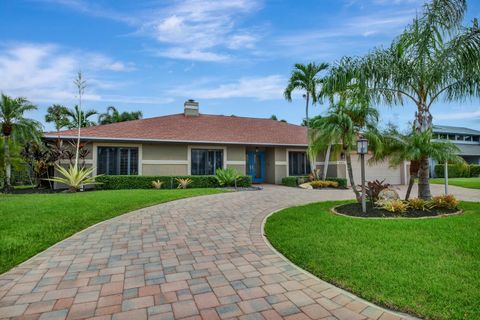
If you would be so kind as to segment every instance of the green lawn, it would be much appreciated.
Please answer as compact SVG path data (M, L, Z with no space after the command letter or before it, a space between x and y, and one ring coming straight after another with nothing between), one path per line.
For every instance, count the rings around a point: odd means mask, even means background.
M461 187L475 189L480 189L480 177L476 178L449 178L448 180L450 185L460 186ZM434 184L444 184L444 179L442 178L433 178L429 180L431 181L430 182Z
M185 190L125 190L99 191L70 194L66 193L46 194L0 195L0 273L4 272L63 239L87 227L99 222L139 208L182 198L224 192L218 189L189 189Z
M346 289L370 301L428 319L480 319L480 203L464 202L460 205L466 212L462 215L441 218L410 220L401 219L393 220L382 220L358 219L334 215L328 210L340 202L324 202L283 210L268 218L265 229L268 238L275 247L293 262L323 279Z

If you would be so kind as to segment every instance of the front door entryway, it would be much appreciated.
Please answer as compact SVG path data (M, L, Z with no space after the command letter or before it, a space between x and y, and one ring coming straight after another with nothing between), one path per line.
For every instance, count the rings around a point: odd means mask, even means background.
M257 151L253 152L247 152L247 174L252 177L252 183L261 183L265 182L265 152L261 151Z

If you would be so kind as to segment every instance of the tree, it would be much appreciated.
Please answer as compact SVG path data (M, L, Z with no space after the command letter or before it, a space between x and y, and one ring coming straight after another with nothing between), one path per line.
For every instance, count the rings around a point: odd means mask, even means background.
M48 107L47 112L45 116L45 121L48 123L54 123L57 133L63 128L68 126L69 121L68 120L67 114L68 110L65 106L58 104L53 104L52 106Z
M68 122L67 127L70 129L78 129L80 124L80 128L88 127L96 125L95 121L88 119L99 113L95 110L91 109L83 112L77 104L73 109L66 109L66 115Z
M357 137L361 134L367 137L371 141L378 141L376 130L379 115L377 110L369 106L368 103L352 100L344 100L330 107L327 116L318 119L312 124L312 128L310 136L310 144L309 149L315 152L323 150L331 145L333 150L337 153L341 152L345 156L350 184L359 203L361 199L360 191L357 188L354 180L351 157L352 150L355 149Z
M424 5L422 14L416 17L400 36L395 39L388 49L376 49L365 57L357 59L344 59L341 64L349 64L354 66L354 74L359 84L374 102L390 105L401 105L408 101L413 102L417 109L415 116L415 127L418 132L425 132L432 128L432 118L431 107L441 100L448 102L461 102L469 98L480 97L480 30L476 18L470 27L464 27L462 23L467 7L466 0L433 0ZM419 180L418 197L424 199L431 198L429 182L429 168L428 155L424 154L419 160ZM343 79L338 79L334 82L341 83Z
M417 131L415 126L407 133L400 133L395 126L391 126L382 133L380 141L381 145L379 149L377 145L371 145L374 150L374 155L370 161L375 162L388 160L391 166L396 167L403 164L406 161L410 161L410 168L409 173L410 177L405 199L408 200L410 196L412 188L418 175L420 161L425 155L441 163L448 162L463 164L465 161L458 154L460 150L457 146L450 142L433 141L433 134L432 129L422 132Z
M24 113L30 111L38 109L25 98L12 98L3 94L2 93L0 101L0 118L1 134L3 137L3 147L5 174L4 175L4 188L5 192L9 192L12 190L11 179L11 154L10 149L13 144L21 143L31 139L38 140L42 127L40 123L34 120L27 118L25 118Z
M317 64L315 63L308 63L307 65L301 64L295 64L293 69L287 86L284 92L285 99L290 102L292 101L292 95L293 91L298 90L304 91L304 96L306 100L305 115L305 121L307 125L307 129L309 129L309 109L310 99L312 100L312 104L314 104L318 101L317 88L322 83L322 79L317 75L328 68L328 64L324 63ZM315 158L310 157L310 166L313 171L314 169Z
M114 106L109 106L107 109L106 113L100 114L99 118L98 120L99 124L108 124L127 121L142 119L143 115L141 111L125 112L120 113Z

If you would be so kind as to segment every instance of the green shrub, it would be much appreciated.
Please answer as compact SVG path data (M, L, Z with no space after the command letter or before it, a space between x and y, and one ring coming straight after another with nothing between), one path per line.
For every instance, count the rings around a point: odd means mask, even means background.
M235 183L237 179L241 177L237 170L236 170L232 168L228 168L226 169L220 169L216 170L216 177L218 181L221 186L231 186L229 187L235 186Z
M284 177L282 180L282 185L292 187L296 187L300 184L305 183L308 179L308 177L304 176L290 176L288 177ZM347 179L343 178L338 178L328 177L327 176L326 181L332 181L338 183L338 188L347 188Z
M470 177L480 177L480 165L472 164L470 166Z
M191 183L189 184L189 188L215 188L220 186L216 176L139 176L133 175L129 176L123 175L105 175L97 177L96 181L102 184L97 185L97 189L109 190L120 189L147 189L152 188L152 181L156 181L163 182L162 188L169 189L174 189L178 187L178 183L177 179L192 179ZM251 178L248 176L241 176L237 181L237 186L242 187L247 187L251 186Z
M449 164L448 167L448 176L449 178L453 178L470 177L470 166L465 164ZM440 178L444 178L444 164L437 164L434 169L436 177Z

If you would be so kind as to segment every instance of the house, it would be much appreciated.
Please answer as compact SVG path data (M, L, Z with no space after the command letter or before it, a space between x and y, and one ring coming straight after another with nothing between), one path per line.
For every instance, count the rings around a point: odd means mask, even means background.
M448 141L454 143L460 150L459 154L468 164L480 164L480 131L464 127L460 127L437 125L433 125L433 136L436 141ZM431 166L431 173L434 177L434 167L437 163L432 159L430 160Z
M310 171L307 156L307 128L270 119L200 114L198 101L189 100L184 103L184 113L118 123L82 128L81 137L91 151L84 164L95 167L95 174L122 175L211 175L219 168L233 168L242 174L251 176L254 183L270 183L280 184L283 177L307 175ZM384 179L393 184L403 184L406 180L406 166L392 169L385 163L367 169L367 179ZM336 159L332 156L328 170L328 177L346 177L346 164L342 157ZM45 139L76 139L76 129L58 132L45 133ZM317 168L323 168L323 155L319 155L315 163ZM359 162L354 160L355 174L359 180Z

